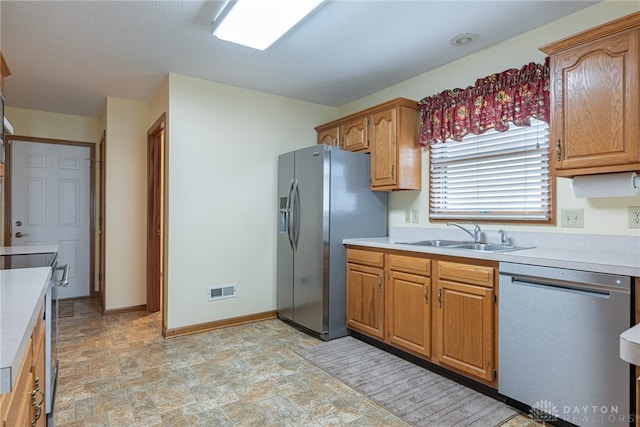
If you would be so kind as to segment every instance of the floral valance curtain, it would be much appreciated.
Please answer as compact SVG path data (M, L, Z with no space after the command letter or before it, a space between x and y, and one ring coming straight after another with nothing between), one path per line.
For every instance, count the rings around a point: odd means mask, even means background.
M447 90L435 95L422 99L419 103L422 115L422 123L420 133L420 144L424 146L451 139L459 141L466 135L470 133L478 135L489 129L500 131L507 131L509 121L519 126L527 126L532 117L549 123L549 59L548 56L543 64L530 63L519 69L510 69L498 74L494 74L477 80L475 85L462 89Z

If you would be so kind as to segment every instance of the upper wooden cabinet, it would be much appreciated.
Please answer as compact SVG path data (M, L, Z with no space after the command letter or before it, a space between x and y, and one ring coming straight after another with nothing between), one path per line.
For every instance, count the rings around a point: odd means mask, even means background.
M330 131L338 133L339 139L339 145L343 150L371 153L371 189L375 191L410 190L421 190L421 165L422 161L421 150L418 143L419 121L419 110L416 102L402 98L398 98L315 128L318 133L318 143L326 143L331 138L326 135Z
M551 78L551 111L550 140L553 148L552 155L557 176L572 176L611 172L640 171L639 129L640 125L640 81L638 77L640 70L640 12L608 23L540 48L544 52L550 56Z
M317 131L318 133L318 144L324 144L330 146L338 146L342 147L340 141L340 137L339 126L330 126L332 127L325 128Z
M368 117L361 117L359 116L354 118L343 121L339 127L340 130L341 148L348 151L369 152L368 126Z

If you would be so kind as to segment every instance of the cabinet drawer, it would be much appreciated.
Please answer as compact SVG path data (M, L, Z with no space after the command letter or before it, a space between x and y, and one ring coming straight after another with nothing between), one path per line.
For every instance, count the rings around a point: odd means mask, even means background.
M494 284L494 269L490 267L480 266L442 261L438 265L438 274L439 278L493 288Z
M346 254L346 260L353 263L378 267L383 267L384 263L384 254L381 252L348 248L347 247Z
M400 271L425 276L429 276L431 273L431 259L425 258L392 254L388 254L388 265L391 270Z

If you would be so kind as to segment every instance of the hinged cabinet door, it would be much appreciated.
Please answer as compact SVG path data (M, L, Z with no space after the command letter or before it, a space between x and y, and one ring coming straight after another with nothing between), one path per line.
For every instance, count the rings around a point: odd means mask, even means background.
M347 263L346 274L346 307L347 327L384 341L384 289L383 278L384 270L379 268Z
M493 353L494 343L493 332L494 328L493 289L443 280L439 280L437 284L437 292L439 325L441 326L438 359L441 364L450 366L471 375L487 381L493 381L494 357Z
M396 169L397 161L397 147L396 143L397 133L397 109L394 108L372 114L370 127L371 155L371 187L393 185L397 184L397 173Z
M632 30L563 51L551 56L552 100L550 141L557 171L585 168L595 168L591 172L625 171L622 165L640 162L639 139L639 95L640 87L638 77L640 57L640 30ZM584 174L577 170L575 174L559 172L559 176ZM637 165L628 170L635 170Z
M387 330L388 342L393 345L429 357L431 356L431 307L432 303L430 291L430 279L426 277L394 271L389 272L389 283L387 289L387 301L388 305L387 316Z
M339 126L335 126L330 128L318 131L318 144L324 144L330 146L341 146L339 138Z
M367 116L360 116L343 122L340 127L341 143L342 149L349 151L363 151L368 152L369 148L368 133L368 120Z

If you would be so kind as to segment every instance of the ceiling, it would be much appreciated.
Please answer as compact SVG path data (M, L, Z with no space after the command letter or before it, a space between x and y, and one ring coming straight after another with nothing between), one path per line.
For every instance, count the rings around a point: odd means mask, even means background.
M212 20L225 1L19 1L1 0L1 49L12 73L6 84L7 106L86 116L101 117L107 96L148 102L170 72L331 106L343 105L592 5L591 1L515 1L343 0L327 1L290 32L264 52L221 41L211 35ZM450 46L449 39L460 33L477 33L480 37L473 45L460 47Z

